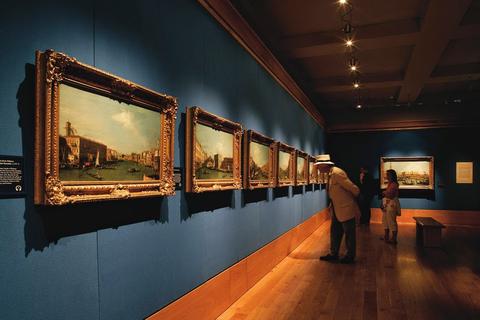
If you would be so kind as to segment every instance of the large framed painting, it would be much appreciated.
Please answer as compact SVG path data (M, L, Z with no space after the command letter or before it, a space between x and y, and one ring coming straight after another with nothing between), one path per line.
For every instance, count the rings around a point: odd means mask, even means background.
M319 179L318 170L317 166L315 166L315 162L316 162L315 158L312 156L308 156L308 163L309 167L308 171L309 175L308 182L310 184L318 184Z
M392 169L396 171L400 190L401 189L434 189L434 158L430 156L424 156L420 157L382 157L380 163L380 180L381 188L383 189L387 187L386 171Z
M228 190L233 189L241 189L242 185L240 168L241 156L241 148L242 126L239 124L212 114L198 107L192 107L187 109L186 140L186 192L198 193L208 191Z
M244 169L243 174L244 188L251 189L273 187L275 187L275 173L274 166L276 150L276 144L274 140L258 133L252 130L244 131L243 144L243 165Z
M44 52L36 51L35 181L34 202L39 205L60 205L83 202L169 195L174 194L173 171L173 151L174 131L177 108L176 98L159 93L77 61L76 59L52 50L48 50Z
M295 171L295 185L299 186L300 185L305 185L308 183L309 173L308 155L306 153L299 150L296 150Z
M278 149L277 158L277 162L276 166L277 172L277 186L281 187L294 185L295 181L295 158L296 156L294 148L281 142L277 142L277 151Z

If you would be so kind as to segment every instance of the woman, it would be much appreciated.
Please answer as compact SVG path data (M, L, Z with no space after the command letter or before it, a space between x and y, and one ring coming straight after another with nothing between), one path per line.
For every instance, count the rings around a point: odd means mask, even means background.
M387 242L395 244L397 243L398 228L396 220L396 215L400 216L401 212L400 202L398 198L399 194L399 188L396 171L392 169L386 171L388 184L386 190L382 192L383 197L382 202L382 208L383 214L382 221L385 231L385 235L381 239ZM390 240L390 229L392 232L392 237Z

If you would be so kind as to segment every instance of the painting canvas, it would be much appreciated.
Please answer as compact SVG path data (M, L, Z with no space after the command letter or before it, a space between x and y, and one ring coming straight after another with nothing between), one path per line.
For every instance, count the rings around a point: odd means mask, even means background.
M318 170L316 166L314 165L315 161L315 158L311 156L308 157L309 169L309 177L308 182L311 184L317 184L318 182Z
M292 177L290 175L291 167L291 157L292 157L291 153L290 153L283 151L279 151L278 178L280 180L288 180Z
M249 176L251 180L267 180L269 177L269 147L265 145L252 141L250 144L250 155L249 159L250 165Z
M219 130L214 129L205 125L199 124L195 128L195 143L196 149L194 162L195 168L195 175L197 179L233 179L233 142L234 138L232 134Z
M392 169L396 171L400 189L434 189L434 176L433 157L381 157L381 187L386 188L387 184L386 171Z
M210 113L198 107L192 107L187 109L186 144L186 191L196 193L208 191L213 191L235 189L240 189L242 185L240 168L241 152L241 145L240 143L243 132L241 125L232 121L225 119Z
M296 162L295 155L295 149L292 147L283 143L278 142L276 145L276 149L278 150L277 157L276 172L277 170L277 186L287 186L294 185L295 181L295 166Z
M43 52L37 50L35 62L35 143L34 202L38 205L62 205L75 203L159 196L174 194L173 171L173 137L177 108L176 98L153 91L134 83L80 62L68 55L50 50Z
M296 176L295 181L296 185L303 185L307 184L308 180L308 173L307 158L307 154L301 151L297 151L296 154Z
M159 112L154 111L118 101L104 96L81 90L62 83L59 88L59 122L60 126L59 139L59 169L61 181L147 181L159 179L160 159L160 148L161 116ZM91 106L95 106L94 112Z

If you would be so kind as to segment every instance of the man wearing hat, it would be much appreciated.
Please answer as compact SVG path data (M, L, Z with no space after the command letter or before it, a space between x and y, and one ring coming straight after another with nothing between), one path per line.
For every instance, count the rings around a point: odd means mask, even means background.
M321 260L328 261L338 261L341 263L353 263L355 258L356 250L356 219L359 219L360 211L357 202L357 198L360 192L359 188L351 181L343 170L337 167L331 162L328 154L317 155L315 164L321 173L328 173L327 193L331 201L329 207L331 214L331 220L330 237L331 245L329 254L320 257ZM347 249L345 256L339 260L339 251L343 235L345 234L346 247Z

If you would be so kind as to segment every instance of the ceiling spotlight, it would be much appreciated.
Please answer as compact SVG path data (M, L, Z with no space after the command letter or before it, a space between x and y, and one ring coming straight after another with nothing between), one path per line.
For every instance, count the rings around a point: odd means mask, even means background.
M356 107L356 109L361 109L362 107L362 105L361 104L357 104Z
M351 57L350 61L349 62L349 67L351 71L356 71L357 69L357 59L355 57Z
M354 88L359 88L359 83L358 82L354 82L353 84Z
M347 39L345 43L347 47L351 47L353 45L353 41L351 39Z
M347 1L345 0L340 0L337 2L341 5L343 5L347 4Z

